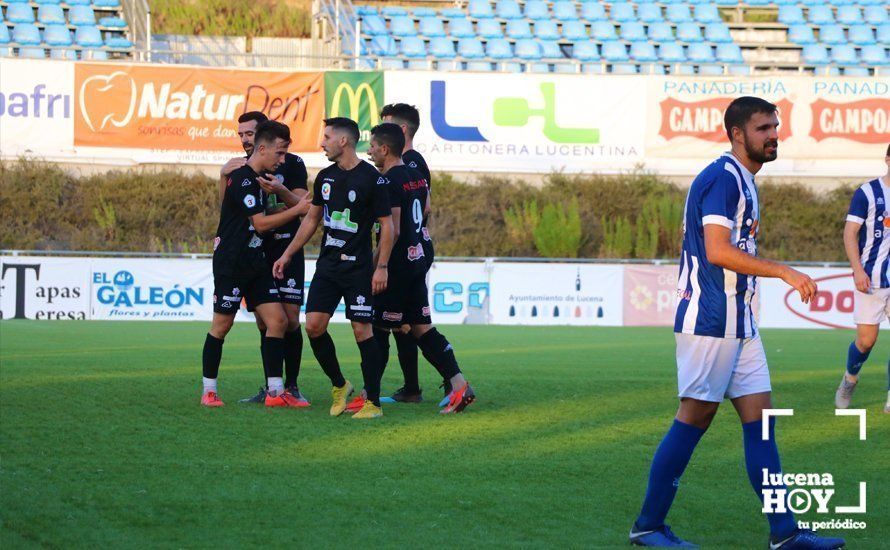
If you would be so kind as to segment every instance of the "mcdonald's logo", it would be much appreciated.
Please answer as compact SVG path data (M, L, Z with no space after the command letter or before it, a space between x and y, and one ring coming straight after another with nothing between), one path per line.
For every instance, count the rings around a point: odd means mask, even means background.
M355 89L349 82L341 82L337 87L332 97L330 108L329 117L334 117L345 116L362 124L361 100L363 95L367 97L368 107L368 116L371 128L379 123L379 117L380 107L375 92L369 83L363 82ZM345 113L341 113L342 100L345 93L349 109L348 115Z

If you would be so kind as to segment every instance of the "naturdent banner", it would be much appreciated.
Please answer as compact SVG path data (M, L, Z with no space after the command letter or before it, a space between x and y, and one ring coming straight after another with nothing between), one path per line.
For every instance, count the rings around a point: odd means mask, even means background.
M360 132L360 141L357 148L358 152L366 152L369 146L370 130L380 122L380 111L384 104L384 78L382 72L367 72L329 71L324 73L325 105L327 117L345 117L357 121Z

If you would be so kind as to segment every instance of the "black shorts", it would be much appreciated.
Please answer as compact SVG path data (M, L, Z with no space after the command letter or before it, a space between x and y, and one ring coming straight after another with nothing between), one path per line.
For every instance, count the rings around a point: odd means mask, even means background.
M376 304L374 321L375 325L385 328L398 328L403 324L416 325L432 324L425 272L406 274L390 273L388 279L387 290L376 297Z
M236 314L241 304L242 298L246 303L247 311L254 311L257 306L264 303L280 302L278 287L269 269L263 267L248 272L231 275L214 274L214 284L213 309L215 313L228 314Z
M305 273L305 263L303 251L299 250L292 258L291 262L285 270L283 279L273 279L276 283L279 292L280 302L287 304L302 305L304 301ZM272 246L264 248L267 262L270 273L273 265L281 256L286 248L286 242L284 246Z
M372 277L371 273L337 277L328 273L316 271L311 283L306 302L306 313L319 312L333 315L342 297L346 307L346 318L352 321L363 323L371 323L373 319L373 312L374 298L372 294L371 281Z

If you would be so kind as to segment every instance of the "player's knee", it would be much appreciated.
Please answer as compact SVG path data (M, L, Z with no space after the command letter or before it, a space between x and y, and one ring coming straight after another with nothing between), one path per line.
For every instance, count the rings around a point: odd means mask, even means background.
M326 330L326 326L322 323L309 319L308 318L306 323L305 328L306 333L309 338L317 338L323 335Z
M869 352L873 348L876 343L877 335L868 334L866 335L858 335L856 341L856 347L862 352Z
M353 322L352 326L355 338L357 342L362 342L373 336L373 329L371 324L367 323L359 323Z
M267 327L267 332L278 333L284 333L288 326L288 321L287 316L283 314L274 315L264 321Z
M286 311L287 317L287 332L293 332L300 329L300 322L299 313L297 312Z
M215 315L213 318L210 333L213 336L218 339L224 339L233 326L235 315Z

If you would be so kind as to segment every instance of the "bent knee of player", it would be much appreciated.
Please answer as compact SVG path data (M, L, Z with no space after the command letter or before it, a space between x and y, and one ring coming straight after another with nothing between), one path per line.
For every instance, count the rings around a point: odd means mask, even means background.
M327 327L325 323L311 317L308 317L306 321L305 328L306 333L309 338L317 338L321 336L325 333Z
M373 336L373 326L369 323L359 323L352 321L352 327L356 341L360 342L364 341Z
M218 339L224 339L233 326L235 317L234 315L214 314L212 321L210 332L211 335Z
M868 352L875 346L878 335L878 330L872 330L870 328L867 330L859 330L857 334L856 343L856 347L862 352Z
M690 398L683 398L676 416L677 420L697 427L701 429L707 429L713 420L719 407L719 403L708 402Z

